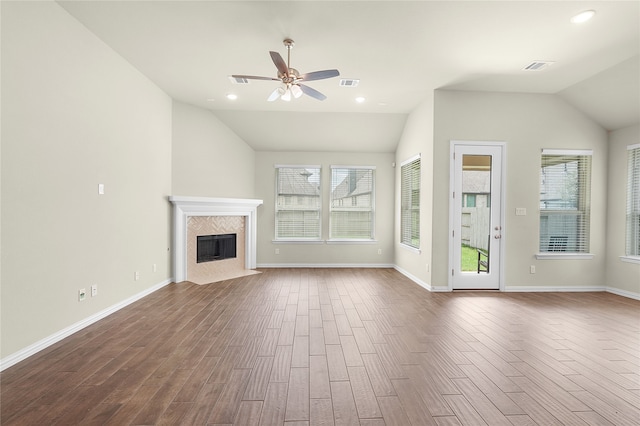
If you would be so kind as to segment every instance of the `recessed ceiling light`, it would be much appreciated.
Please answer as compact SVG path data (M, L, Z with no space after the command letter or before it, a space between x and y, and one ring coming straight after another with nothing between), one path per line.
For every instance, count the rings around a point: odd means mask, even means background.
M235 100L237 99L237 95L232 93L230 93L226 95L226 98L230 100Z
M586 10L572 17L570 21L575 24L579 23L583 23L589 20L594 16L596 12L593 10Z
M366 99L364 97L360 96L361 97L356 97L355 100L356 102L361 103L365 102Z

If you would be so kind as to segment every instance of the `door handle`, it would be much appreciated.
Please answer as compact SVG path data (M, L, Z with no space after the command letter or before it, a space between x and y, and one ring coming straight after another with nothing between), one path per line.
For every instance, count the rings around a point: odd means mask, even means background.
M494 236L495 239L499 239L502 237L500 236L502 235L498 234Z

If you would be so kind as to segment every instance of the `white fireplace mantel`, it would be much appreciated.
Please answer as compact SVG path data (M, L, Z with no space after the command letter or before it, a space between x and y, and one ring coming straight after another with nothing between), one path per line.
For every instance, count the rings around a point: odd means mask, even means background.
M245 236L246 242L245 265L246 269L256 269L257 233L257 207L262 204L264 200L254 199L216 198L198 197L170 196L169 200L174 206L174 216L173 261L175 283L187 280L187 246L186 241L188 216L246 216L245 225L246 229Z

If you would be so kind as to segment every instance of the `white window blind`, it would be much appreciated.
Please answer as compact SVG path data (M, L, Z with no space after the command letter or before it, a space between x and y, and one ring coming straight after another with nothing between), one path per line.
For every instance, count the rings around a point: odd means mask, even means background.
M291 240L289 239L312 240L320 239L321 234L321 227L320 166L276 166L275 239Z
M626 222L626 256L640 256L640 144L634 145L628 147L628 172L627 195Z
M374 239L374 167L331 166L331 193L330 216L330 239L369 240Z
M401 166L401 243L416 248L420 248L420 191L421 159L419 155L404 162Z
M543 150L541 166L540 185L540 252L556 252L589 253L590 215L590 195L591 165L592 151L582 151Z

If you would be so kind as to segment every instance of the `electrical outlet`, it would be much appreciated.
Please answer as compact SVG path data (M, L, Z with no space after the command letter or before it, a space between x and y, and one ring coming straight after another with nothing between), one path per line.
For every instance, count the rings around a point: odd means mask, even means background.
M157 272L157 264L154 263L152 266L152 272L155 272L153 273Z
M86 290L83 288L78 290L78 301L84 301L86 297Z
M534 265L530 265L530 274L535 274L536 272L536 266Z
M380 247L378 250L378 255L381 255L382 254L382 250Z
M280 249L278 248L275 249L275 254L278 255L280 254Z
M136 281L140 279L140 273L139 271L135 271L134 276L134 280Z
M91 286L91 296L94 297L98 295L98 288L97 284L95 284Z

